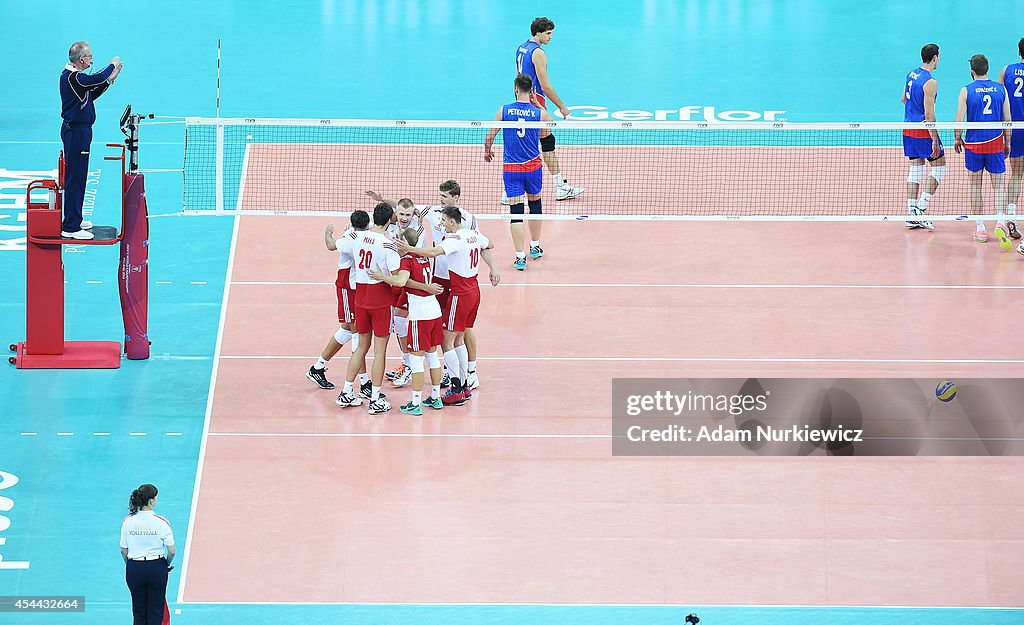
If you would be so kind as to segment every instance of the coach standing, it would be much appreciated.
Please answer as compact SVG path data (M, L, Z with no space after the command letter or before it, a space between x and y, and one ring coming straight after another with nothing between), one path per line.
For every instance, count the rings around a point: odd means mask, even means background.
M129 515L122 521L120 541L121 553L126 565L126 581L131 594L134 625L161 625L165 616L167 579L176 552L171 527L167 519L154 513L153 509L157 502L157 488L151 484L143 484L131 493L129 504Z
M88 42L80 41L73 44L69 51L69 64L65 67L60 79L60 92L62 103L62 115L61 138L63 143L66 164L63 209L62 237L86 240L93 238L91 222L82 220L82 212L89 161L89 155L92 138L92 127L96 117L94 100L100 97L115 80L122 68L119 57L114 57L105 69L95 74L84 73L92 64L92 55Z

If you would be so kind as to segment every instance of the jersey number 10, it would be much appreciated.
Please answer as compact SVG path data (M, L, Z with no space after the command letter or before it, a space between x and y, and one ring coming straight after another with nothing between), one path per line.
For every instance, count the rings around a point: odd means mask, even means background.
M479 248L474 248L470 253L470 265L472 269L478 266L479 262L480 251Z

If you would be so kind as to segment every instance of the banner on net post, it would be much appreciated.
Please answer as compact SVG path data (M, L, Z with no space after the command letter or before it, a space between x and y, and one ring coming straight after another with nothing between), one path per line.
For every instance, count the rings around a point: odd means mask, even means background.
M144 174L127 174L123 236L120 246L119 289L125 332L125 352L128 359L137 360L148 359L150 354L150 342L148 337L148 216L145 193Z
M725 379L620 379L613 379L613 454L624 456L795 456L818 455L855 456L1024 456L1024 417L1016 403L1024 393L1024 379L812 379L731 378Z

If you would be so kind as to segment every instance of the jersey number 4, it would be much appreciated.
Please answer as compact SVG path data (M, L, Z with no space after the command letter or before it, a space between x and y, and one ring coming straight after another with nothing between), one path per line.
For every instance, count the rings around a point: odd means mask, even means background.
M372 265L372 250L359 249L359 263L358 268L366 270L370 269Z

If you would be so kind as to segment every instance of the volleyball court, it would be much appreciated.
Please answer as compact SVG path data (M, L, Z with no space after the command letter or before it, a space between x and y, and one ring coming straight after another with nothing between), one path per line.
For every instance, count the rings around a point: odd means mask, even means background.
M740 152L737 146L641 150L619 147L559 148L565 173L588 191L579 199L557 204L546 188L545 207L564 218L544 222L544 257L515 272L507 221L487 218L480 229L493 241L502 283L492 288L484 279L478 325L480 387L466 405L410 416L396 410L371 418L363 407L339 409L333 393L312 386L303 375L336 328L335 255L324 248L322 233L328 222L342 230L347 210L373 208L364 190L436 204L437 184L451 177L462 182L461 206L476 214L501 213L498 169L485 169L479 145L313 145L249 141L219 168L240 173L219 201L236 219L215 376L179 602L664 604L1013 607L1021 605L1019 540L1024 522L1021 457L688 457L613 457L610 404L613 378L886 377L952 379L1024 377L1021 339L990 324L1014 309L1024 285L1024 258L970 241L971 224L937 220L933 233L906 229L902 223L699 221L624 219L645 206L685 213L698 205L714 216L741 214L751 206L792 206L796 196L806 215L867 215L899 210L905 178L890 147L862 146L830 151L859 172L845 187L820 187L821 156L805 145ZM951 216L965 209L961 174L953 166L936 202ZM662 177L672 189L690 189L690 205L642 182ZM341 386L348 348L329 364L328 377ZM396 407L410 392L384 384ZM316 218L264 215L275 210L311 212ZM726 156L743 175L722 167ZM242 574L224 575L225 561ZM1012 397L995 402L1009 411Z

